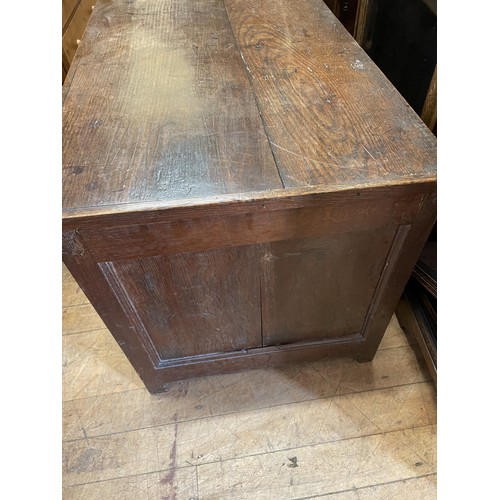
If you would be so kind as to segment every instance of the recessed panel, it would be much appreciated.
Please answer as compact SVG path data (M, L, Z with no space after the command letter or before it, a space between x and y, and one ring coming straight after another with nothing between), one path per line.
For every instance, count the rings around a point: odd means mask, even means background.
M255 247L244 246L200 252L183 253L129 260L115 261L112 265L115 275L129 304L128 308L134 316L133 320L151 340L161 359L172 359L198 355L247 349L261 345L260 293L259 286L259 263Z
M264 345L288 344L295 342L325 339L360 333L391 245L395 232L394 228L355 232L317 238L283 241L269 244L263 256L262 276Z

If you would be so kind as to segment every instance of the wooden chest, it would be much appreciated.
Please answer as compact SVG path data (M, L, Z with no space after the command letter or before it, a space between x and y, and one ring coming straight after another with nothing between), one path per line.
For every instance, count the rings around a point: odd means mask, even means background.
M63 87L63 259L151 393L161 391L169 381L209 374L267 366L333 355L372 359L436 216L436 139L321 0L98 0Z

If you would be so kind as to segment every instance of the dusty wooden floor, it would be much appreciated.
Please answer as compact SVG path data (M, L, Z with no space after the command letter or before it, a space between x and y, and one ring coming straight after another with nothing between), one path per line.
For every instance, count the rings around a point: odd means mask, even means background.
M423 500L436 498L436 392L429 376L394 317L373 363L360 364L348 359L324 361L174 383L165 394L153 396L149 394L67 270L63 268L63 499L127 499L266 499L279 500L315 498L356 499L396 499Z

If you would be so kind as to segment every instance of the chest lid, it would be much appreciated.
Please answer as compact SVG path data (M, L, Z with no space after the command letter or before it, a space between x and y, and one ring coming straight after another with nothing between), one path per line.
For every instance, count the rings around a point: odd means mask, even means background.
M195 203L199 200L266 197L283 192L345 189L354 186L377 186L436 179L436 139L398 92L320 0L167 0L98 0L63 88L63 213L66 218L82 213L132 210L150 205L156 207Z

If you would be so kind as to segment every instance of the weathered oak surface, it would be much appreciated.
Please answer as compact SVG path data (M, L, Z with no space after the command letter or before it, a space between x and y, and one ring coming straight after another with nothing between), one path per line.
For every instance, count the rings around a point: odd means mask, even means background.
M64 87L63 136L63 210L80 211L94 207L198 198L295 187L305 188L316 185L347 186L355 184L382 185L410 179L433 180L435 172L435 139L377 67L338 22L321 0L287 0L246 2L235 0L184 1L101 0L97 2Z
M369 185L390 182L410 176L425 178L433 175L435 166L434 149L435 141L389 81L353 39L321 0L303 2L296 0L257 0L249 3L244 0L226 0L227 10L238 41L263 118L264 123L285 187L292 187L325 184L339 185L362 181Z
M250 84L236 49L236 42L221 0L197 1L157 1L102 1L97 3L76 60L69 75L63 118L64 208L73 209L119 203L189 198L226 193L266 190L282 186L268 143Z
M89 303L74 291L68 304L80 308L87 342L99 342L94 332L108 328L150 392L162 392L175 380L267 367L331 356L352 356L361 361L372 361L403 288L436 217L436 139L321 0L98 0L63 88L63 259ZM64 318L68 346L78 326L69 311ZM89 384L99 386L102 376L97 370L87 374ZM86 314L94 307L101 320ZM116 386L126 382L117 373Z

